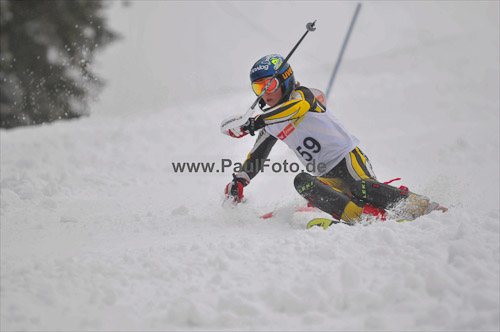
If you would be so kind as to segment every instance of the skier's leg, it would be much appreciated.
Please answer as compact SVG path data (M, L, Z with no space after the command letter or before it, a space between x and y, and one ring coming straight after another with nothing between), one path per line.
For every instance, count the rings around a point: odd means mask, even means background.
M430 201L429 198L404 190L396 188L386 184L371 180L358 180L351 188L352 194L357 198L368 204L384 209L384 210L393 209L397 218L402 218L411 220L423 215L429 213L440 205Z
M345 193L351 194L350 187L345 181L340 178L335 178L317 177L320 181L335 189Z
M409 192L404 190L398 189L390 185L371 180L360 180L355 182L351 189L352 194L356 197L368 203L385 209L393 206L409 195Z
M339 164L340 172L347 170L350 176L344 176L343 181L349 185L350 193L368 206L372 206L379 209L392 209L396 218L413 219L428 213L440 205L432 202L428 198L405 190L399 189L377 181L367 156L363 154L359 148L356 148L345 157L345 164Z
M327 173L321 177L319 179L334 188L336 188L346 193L351 193L351 187L358 181L363 179L372 180L376 180L376 177L373 171L367 156L363 154L359 148L356 148L348 153L342 161Z
M321 193L315 192L310 197L314 199L315 195L326 195L327 198L315 203L303 194L303 196L311 202L315 206L339 219L336 215L346 214L346 218L342 218L343 220L354 219L358 219L362 213L373 216L383 220L385 219L385 212L378 207L366 204L359 199L355 199L351 193L351 189L360 179L375 180L376 178L368 158L358 147L349 152L346 156L340 163L327 173L321 177L316 178L331 187L332 191L321 187ZM296 178L296 184L305 180ZM342 200L338 198L334 200L332 197L337 197L342 196ZM331 211L334 206L336 211Z
M354 222L359 221L360 217L363 212L363 204L353 197L334 188L307 173L299 173L295 178L294 183L295 187L299 194L316 207L325 212L330 214L336 219L340 220L341 219L348 222Z
M353 150L344 158L345 162L345 167L349 174L351 179L357 180L366 179L376 180L376 177L374 173L370 162L367 156L357 147ZM349 183L352 184L352 182Z

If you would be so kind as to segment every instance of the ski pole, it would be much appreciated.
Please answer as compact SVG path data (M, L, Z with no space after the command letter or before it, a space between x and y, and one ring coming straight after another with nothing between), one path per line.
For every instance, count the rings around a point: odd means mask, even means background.
M341 50L339 54L332 74L327 90L325 97L325 104L328 99L333 83L334 80L339 67L346 47L352 31L358 15L361 8L361 3L358 3L350 25L342 46Z
M229 135L229 129L240 127L253 115L255 107L259 102L270 85L273 79L277 77L281 68L285 66L292 55L308 33L316 30L315 24L316 20L313 21L306 24L306 28L307 30L302 36L286 57L284 61L278 68L275 73L271 78L264 88L255 101L247 111L246 113L240 116L227 118L221 124L221 132L225 134Z

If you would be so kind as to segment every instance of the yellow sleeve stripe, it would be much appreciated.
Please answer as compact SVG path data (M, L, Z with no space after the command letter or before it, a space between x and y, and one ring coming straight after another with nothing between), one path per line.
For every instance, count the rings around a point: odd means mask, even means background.
M269 117L266 117L265 120L270 120L281 119L285 118L290 119L302 116L309 110L310 106L308 102L304 100L295 100L285 103L281 108L277 109L278 113Z
M297 108L292 105L292 107L288 108L285 110L281 111L278 113L265 119L266 120L273 120L286 118L288 119L290 118L297 113ZM300 106L299 109L300 111Z
M299 90L294 90L293 94L299 93L299 97L281 104L273 109L269 110L267 113L268 115L263 119L268 120L281 120L286 119L286 120L300 117L306 113L311 107L308 101L307 102L303 92Z

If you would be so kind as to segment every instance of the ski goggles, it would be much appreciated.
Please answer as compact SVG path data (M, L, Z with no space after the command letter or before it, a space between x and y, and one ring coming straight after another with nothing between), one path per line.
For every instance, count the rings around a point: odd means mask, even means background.
M271 81L271 78L263 78L252 82L252 88L254 92L256 95L260 95L268 83L271 82L266 90L267 93L271 93L276 91L279 87L279 82L277 78L273 78Z

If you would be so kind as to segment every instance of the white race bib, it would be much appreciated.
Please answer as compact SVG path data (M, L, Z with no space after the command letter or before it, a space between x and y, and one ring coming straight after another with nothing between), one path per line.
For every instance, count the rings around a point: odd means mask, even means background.
M316 176L320 176L326 173L334 167L351 151L359 144L359 140L348 132L339 122L335 117L328 112L322 113L318 113L309 111L305 115L303 119L296 125L291 121L269 125L265 128L270 134L286 143L296 154L299 159L309 172Z

